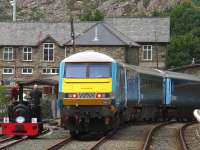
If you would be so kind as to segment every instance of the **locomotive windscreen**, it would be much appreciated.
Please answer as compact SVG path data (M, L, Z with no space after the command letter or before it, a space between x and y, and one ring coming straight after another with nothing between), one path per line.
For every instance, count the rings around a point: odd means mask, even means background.
M68 63L66 64L65 77L70 78L106 78L111 77L111 64L109 63Z

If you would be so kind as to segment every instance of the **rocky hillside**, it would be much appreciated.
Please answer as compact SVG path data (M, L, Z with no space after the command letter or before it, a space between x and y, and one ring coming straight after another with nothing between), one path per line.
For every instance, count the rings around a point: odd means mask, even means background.
M64 21L68 20L71 12L78 18L82 15L87 14L87 13L97 9L104 13L104 15L108 17L119 16L150 16L155 11L167 10L185 0L79 0L81 1L73 0L17 0L17 21L48 21L52 22L59 21ZM12 8L8 0L0 0L0 10L1 12L0 17L0 21L6 21L4 20L11 21L12 19Z

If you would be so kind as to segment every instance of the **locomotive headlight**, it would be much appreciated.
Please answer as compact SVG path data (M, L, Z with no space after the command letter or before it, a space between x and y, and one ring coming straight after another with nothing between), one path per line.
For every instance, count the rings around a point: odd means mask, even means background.
M9 123L9 117L4 117L3 122L5 123Z
M16 117L16 122L19 123L24 123L25 122L25 118L23 116L20 116Z
M37 118L32 118L31 121L33 123L37 123Z

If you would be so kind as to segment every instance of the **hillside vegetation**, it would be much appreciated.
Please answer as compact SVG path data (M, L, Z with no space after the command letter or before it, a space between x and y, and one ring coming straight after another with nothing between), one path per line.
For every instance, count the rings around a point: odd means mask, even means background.
M188 1L176 6L176 7L166 12L157 13L162 16L170 16L171 18L171 40L168 51L168 66L169 68L179 66L190 64L191 64L193 57L197 63L200 62L200 9L199 4L200 6L200 1L196 0L192 1Z

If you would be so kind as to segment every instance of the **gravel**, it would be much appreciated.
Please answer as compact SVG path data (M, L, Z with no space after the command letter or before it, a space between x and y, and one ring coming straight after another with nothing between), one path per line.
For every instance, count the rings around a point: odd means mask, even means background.
M199 124L194 124L190 126L188 126L185 130L184 135L185 133L185 137L186 143L187 145L190 150L200 150L200 124L198 123Z
M179 129L185 124L181 123L175 123L167 125L156 131L152 139L152 144L151 142L150 150L175 150L180 149L180 145L178 137L179 137Z
M50 128L50 132L49 132L46 134L41 136L34 139L30 139L26 140L25 141L15 145L9 148L9 150L42 150L46 149L51 146L60 141L61 141L65 138L70 136L68 132L69 131L66 131L61 128Z
M100 144L99 150L112 150L110 149L117 150L124 150L128 149L135 150L141 149L144 142L144 138L145 138L148 132L153 126L152 124L148 124L144 125L139 124L137 125L133 125L120 130L110 139L101 145Z

